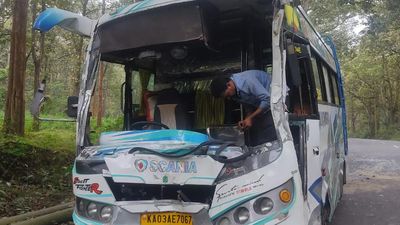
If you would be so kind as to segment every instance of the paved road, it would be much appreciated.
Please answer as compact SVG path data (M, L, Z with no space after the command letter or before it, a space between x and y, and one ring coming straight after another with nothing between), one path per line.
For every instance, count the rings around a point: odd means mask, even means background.
M344 194L341 202L336 210L332 225L400 225L400 142L390 141L350 139L349 146L350 151L348 159L348 168L347 185L345 185Z

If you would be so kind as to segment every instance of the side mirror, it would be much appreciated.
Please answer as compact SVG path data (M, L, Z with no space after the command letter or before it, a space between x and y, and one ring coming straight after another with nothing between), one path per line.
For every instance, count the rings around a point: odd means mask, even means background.
M77 118L78 104L78 97L76 96L69 96L67 102L67 109L66 114L67 112L68 117Z

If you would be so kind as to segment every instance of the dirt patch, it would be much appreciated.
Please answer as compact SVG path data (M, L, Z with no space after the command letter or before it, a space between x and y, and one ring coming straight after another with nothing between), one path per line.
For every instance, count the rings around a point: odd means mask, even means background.
M351 194L362 192L370 193L373 192L383 192L383 190L393 187L393 183L400 183L400 177L385 176L379 175L381 176L370 175L372 176L365 176L361 175L356 179L352 179L348 181L348 182L345 186L346 193Z
M69 152L57 152L50 150L37 148L26 144L10 141L11 142L1 143L0 150L0 217L11 216L56 205L65 202L72 201L73 198L71 180L71 174L74 156L73 151Z

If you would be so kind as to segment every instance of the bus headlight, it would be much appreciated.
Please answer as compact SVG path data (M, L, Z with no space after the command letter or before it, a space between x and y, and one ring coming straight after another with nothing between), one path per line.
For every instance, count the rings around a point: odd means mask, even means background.
M236 225L249 224L265 224L265 221L275 220L281 221L287 218L294 204L294 200L296 197L295 187L293 177L281 185L273 189L246 200L238 205L231 206L232 209L227 211L216 218L212 218L214 221L213 225L231 225L238 224Z
M77 197L76 198L76 212L79 216L91 219L100 222L105 223L109 223L112 221L114 209L114 206L105 203L97 202Z
M92 202L88 205L87 210L87 215L91 218L93 219L97 218L97 214L98 210L97 209L97 205L94 203Z
M80 213L84 213L85 211L85 205L83 200L79 200L78 203L78 210Z
M227 163L221 171L216 181L217 182L221 182L239 177L249 173L260 168L264 167L278 159L282 151L282 145L277 141L270 143L269 151L264 151L264 147L254 147L252 151L258 153L253 156L248 157L240 163ZM230 152L240 152L240 150L235 150L235 147L230 147Z
M258 214L264 215L270 213L273 208L274 204L272 200L270 198L266 197L263 197L256 200L253 205L254 211Z
M234 214L234 218L237 223L242 224L246 223L249 219L250 217L250 213L248 209L244 207L241 207L237 209Z
M106 206L102 208L100 214L100 219L104 222L108 222L110 221L112 217L113 211L112 207L108 206Z

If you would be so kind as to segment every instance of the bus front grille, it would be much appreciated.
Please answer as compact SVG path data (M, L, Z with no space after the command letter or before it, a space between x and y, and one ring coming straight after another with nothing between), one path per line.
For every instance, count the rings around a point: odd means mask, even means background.
M211 204L215 189L215 186L197 185L179 185L143 184L121 183L115 183L112 178L108 177L107 176L106 180L117 201L131 201L154 200L178 200L186 202L194 202L207 204Z

